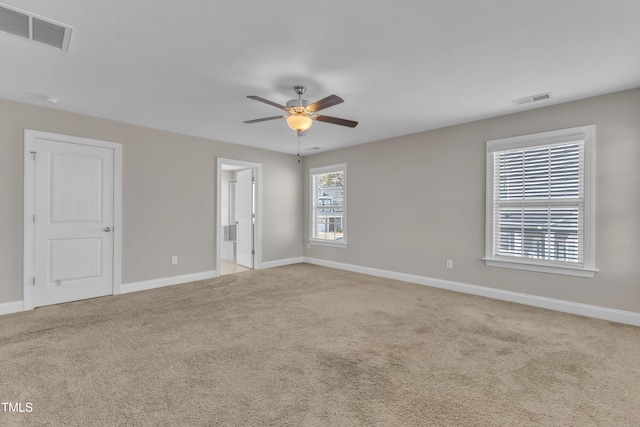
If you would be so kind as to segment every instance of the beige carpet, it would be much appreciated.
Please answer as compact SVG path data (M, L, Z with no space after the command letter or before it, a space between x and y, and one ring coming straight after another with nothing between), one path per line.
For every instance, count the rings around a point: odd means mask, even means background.
M258 426L626 426L640 426L640 328L622 325L305 264L265 270L249 271L212 280L126 295L74 302L0 317L0 400L32 406L32 412L0 412L1 426L198 426L203 425Z

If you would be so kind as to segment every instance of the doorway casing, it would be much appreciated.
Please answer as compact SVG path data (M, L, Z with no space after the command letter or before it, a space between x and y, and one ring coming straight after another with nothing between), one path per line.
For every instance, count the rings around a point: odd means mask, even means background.
M216 246L215 265L216 277L221 276L221 257L224 235L221 223L221 213L222 173L223 167L229 166L238 169L253 169L255 182L255 199L254 252L254 269L262 269L262 164L258 163L217 157L216 190Z

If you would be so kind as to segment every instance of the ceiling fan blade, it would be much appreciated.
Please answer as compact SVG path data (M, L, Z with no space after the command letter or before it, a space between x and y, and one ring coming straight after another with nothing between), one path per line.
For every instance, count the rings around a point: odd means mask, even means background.
M334 117L317 115L313 117L315 120L328 123L355 128L358 124L358 122L345 119L337 118Z
M321 110L344 102L343 99L335 95L330 95L330 96L315 102L307 107L310 112L316 112Z
M248 96L246 97L260 102L262 102L271 105L275 107L286 111L286 107L282 105L276 103L260 97L258 96Z
M278 119L285 118L289 116L273 116L271 117L263 118L245 121L242 123L246 123L249 124L261 122Z

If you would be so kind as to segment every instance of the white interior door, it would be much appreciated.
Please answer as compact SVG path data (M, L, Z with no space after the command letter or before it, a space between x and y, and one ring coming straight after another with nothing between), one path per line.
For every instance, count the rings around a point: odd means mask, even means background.
M34 258L35 284L33 297L34 307L113 294L114 236L114 149L64 142L38 137L35 142L36 159L35 174L35 197Z
M253 268L253 197L253 169L238 171L236 179L236 219L237 223L236 232L236 239L237 263L249 268Z

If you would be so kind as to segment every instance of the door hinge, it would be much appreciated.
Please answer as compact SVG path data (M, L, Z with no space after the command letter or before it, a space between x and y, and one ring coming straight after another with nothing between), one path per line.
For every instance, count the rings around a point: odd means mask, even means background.
M251 253L253 255L255 255L255 250L252 250Z
M36 283L36 279L35 275L32 279L32 285L35 285Z
M37 222L36 221L36 216L37 215L33 214L33 218L31 219L33 219L33 223Z
M36 159L36 153L38 152L34 151L29 152L32 154L34 162Z

